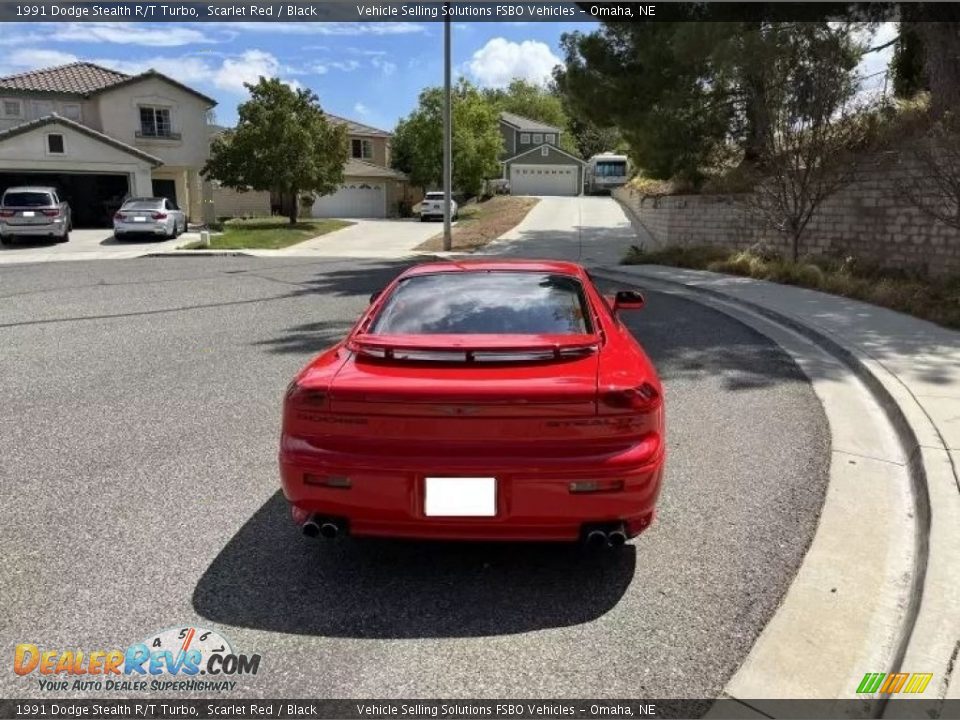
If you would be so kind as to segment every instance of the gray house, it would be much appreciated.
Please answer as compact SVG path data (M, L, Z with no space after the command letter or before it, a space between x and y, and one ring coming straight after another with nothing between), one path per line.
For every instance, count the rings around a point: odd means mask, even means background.
M503 137L504 154L501 158L504 179L509 180L511 193L515 195L578 195L582 193L585 161L559 148L561 129L508 112L502 112L500 118L500 130Z

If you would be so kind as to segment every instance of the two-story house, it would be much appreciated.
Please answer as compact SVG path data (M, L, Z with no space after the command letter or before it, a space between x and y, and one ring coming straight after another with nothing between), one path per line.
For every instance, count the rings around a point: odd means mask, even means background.
M216 101L154 70L132 76L84 61L0 78L0 189L20 184L54 185L71 205L76 226L108 225L113 211L126 195L169 197L195 221L202 219L203 184L200 173L209 153L208 115Z
M509 181L511 195L578 195L582 193L583 183L584 161L560 148L561 129L508 112L500 112L500 129L503 139L503 153L500 159L503 169L503 178Z
M326 112L327 121L346 126L348 139L347 156L344 163L344 181L334 193L317 198L310 213L314 217L365 218L395 217L399 214L401 202L410 205L420 200L420 195L410 186L406 175L390 167L390 151L392 133ZM283 213L279 198L272 198L269 192L237 192L227 188L214 186L213 201L217 217L257 216L270 215L273 211ZM218 128L215 132L222 132L225 128Z

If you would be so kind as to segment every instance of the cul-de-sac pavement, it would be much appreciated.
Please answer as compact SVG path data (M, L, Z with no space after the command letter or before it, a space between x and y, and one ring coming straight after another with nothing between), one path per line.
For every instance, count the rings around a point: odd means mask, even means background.
M779 301L797 306L793 293L805 294L806 331L753 280L726 286L713 274L666 270L630 275L616 264L628 246L646 240L620 205L610 197L544 197L520 225L482 251L499 256L572 258L588 265L604 288L641 287L648 307L624 318L655 361L667 390L669 459L658 521L621 552L594 556L577 547L344 540L320 544L297 533L279 491L276 458L280 402L289 379L308 359L341 338L377 291L402 269L428 257L394 246L378 258L368 244L356 258L335 232L306 250L266 256L163 254L163 246L99 245L86 260L81 249L57 262L63 246L24 246L0 252L0 481L4 647L30 641L47 647L121 647L171 625L217 629L238 649L264 658L257 676L237 677L236 694L251 697L525 697L755 697L768 672L770 698L798 692L793 667L820 655L834 675L799 692L841 698L854 676L906 656L924 670L952 654L948 632L931 639L955 596L935 594L956 570L940 554L957 540L945 521L957 445L936 451L935 438L956 444L956 420L918 413L934 429L911 448L888 415L890 400L858 364L896 377L901 390L925 376L945 394L959 382L956 335L868 305L847 334L829 326L834 298L784 287ZM34 681L3 672L0 687L6 697L43 696ZM885 328L899 339L886 343L873 334L871 356L855 357L858 329ZM930 453L923 502L910 467ZM788 637L793 659L775 655ZM833 629L830 615L849 622Z

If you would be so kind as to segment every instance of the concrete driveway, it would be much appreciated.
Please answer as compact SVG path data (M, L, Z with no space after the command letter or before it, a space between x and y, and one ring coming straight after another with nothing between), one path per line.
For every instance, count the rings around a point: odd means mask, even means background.
M589 265L617 265L631 245L638 243L638 237L621 205L609 196L555 197L543 196L523 221L477 254L507 255L531 258L546 258L576 261Z
M411 255L417 246L442 231L442 222L424 222L414 219L348 219L354 224L341 230L301 243L276 253L278 255L309 255L333 257L380 258L385 259L402 258Z
M115 240L111 229L73 229L69 243L58 243L34 240L18 240L12 245L0 245L0 264L77 260L119 259L136 257L159 250L168 250L200 238L195 234L184 234L175 240L159 241L151 238Z

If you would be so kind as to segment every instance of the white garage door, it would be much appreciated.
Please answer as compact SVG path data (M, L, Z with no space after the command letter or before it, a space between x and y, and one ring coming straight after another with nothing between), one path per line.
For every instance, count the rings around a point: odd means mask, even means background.
M343 185L335 193L318 198L315 202L312 211L313 217L373 218L386 216L385 189L384 184L368 183L355 183L349 182Z
M513 164L510 170L510 192L514 195L577 195L577 167L573 165L535 165Z

